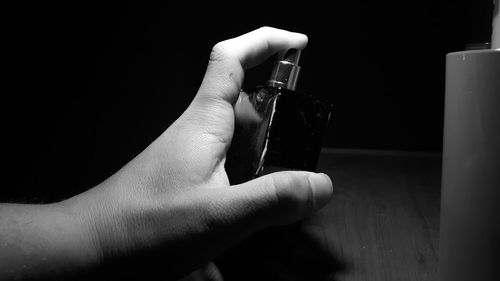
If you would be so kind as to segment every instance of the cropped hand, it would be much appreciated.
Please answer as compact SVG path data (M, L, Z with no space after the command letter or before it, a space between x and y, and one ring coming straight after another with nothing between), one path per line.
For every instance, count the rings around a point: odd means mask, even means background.
M307 43L306 35L265 27L219 43L213 47L205 76L197 94L188 108L171 126L139 155L103 183L88 191L60 203L88 229L88 250L93 252L94 261L88 264L113 268L113 274L137 275L143 277L146 272L158 274L167 279L182 277L197 268L206 264L226 249L256 231L274 225L287 224L298 220L319 209L329 201L332 193L332 184L327 175L308 172L288 171L270 174L236 186L230 186L224 166L226 153L231 143L234 126L234 106L237 101L246 70L260 63L274 53L290 48L304 48Z

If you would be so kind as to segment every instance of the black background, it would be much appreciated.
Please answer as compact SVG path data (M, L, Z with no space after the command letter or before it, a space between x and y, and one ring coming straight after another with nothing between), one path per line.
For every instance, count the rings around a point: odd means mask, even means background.
M138 154L179 116L193 98L204 74L211 47L219 41L239 35L265 25L301 32L308 34L310 42L303 54L303 70L298 89L329 100L334 104L334 116L325 138L325 146L343 148L440 151L442 143L445 53L463 50L466 44L488 41L491 31L490 0L478 1L425 0L419 1L320 1L214 2L203 4L187 1L180 3L97 3L17 4L3 9L6 15L2 34L3 56L2 109L4 152L3 185L0 197L1 201L47 202L71 196L87 189L108 177ZM247 73L244 89L249 89L266 81L273 63L269 61Z

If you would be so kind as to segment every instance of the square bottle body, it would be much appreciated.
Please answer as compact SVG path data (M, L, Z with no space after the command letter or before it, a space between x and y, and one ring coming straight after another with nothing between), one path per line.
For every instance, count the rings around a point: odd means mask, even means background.
M235 107L235 128L232 142L226 158L226 169L231 184L238 184L273 171L283 169L315 171L321 147L322 136L331 116L332 105L315 97L287 89L268 86L261 86L247 96L241 96Z

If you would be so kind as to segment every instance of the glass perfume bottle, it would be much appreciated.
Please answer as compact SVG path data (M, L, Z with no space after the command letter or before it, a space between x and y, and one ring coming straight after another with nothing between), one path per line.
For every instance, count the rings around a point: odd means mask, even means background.
M315 171L321 147L322 136L330 118L332 110L332 105L313 96L296 91L297 82L300 72L299 62L301 51L296 49L290 49L280 55L275 65L270 78L265 85L257 87L255 91L249 94L241 93L235 107L235 129L231 145L227 154L225 167L231 184L238 184L275 170L286 169Z

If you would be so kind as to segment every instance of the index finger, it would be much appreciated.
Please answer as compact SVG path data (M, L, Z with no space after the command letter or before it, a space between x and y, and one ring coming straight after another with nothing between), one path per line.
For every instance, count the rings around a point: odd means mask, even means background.
M308 39L306 35L299 33L268 27L263 27L237 37L220 42L215 45L212 51L209 64L204 78L197 95L224 100L233 104L236 100L244 78L244 71L260 63L273 54L290 48L303 49L307 44Z
M308 40L307 36L303 34L270 27L263 27L245 34L238 37L223 41L217 44L226 51L221 55L231 56L238 58L244 70L257 65L273 54L279 51L291 48L302 49L306 46Z

